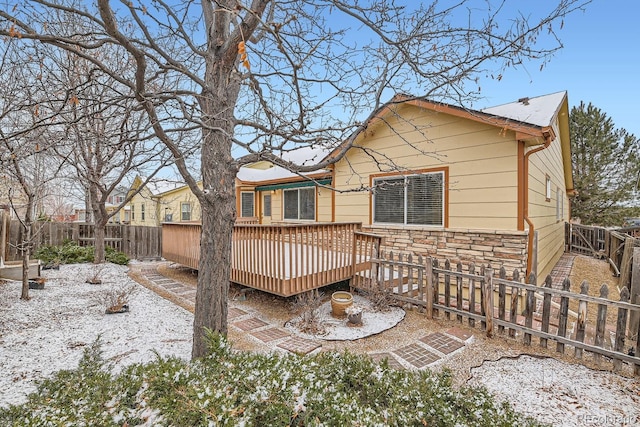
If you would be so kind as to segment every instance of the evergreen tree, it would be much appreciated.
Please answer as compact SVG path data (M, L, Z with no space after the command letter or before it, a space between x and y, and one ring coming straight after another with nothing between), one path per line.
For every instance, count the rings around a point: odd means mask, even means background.
M640 174L640 140L622 128L616 128L611 118L590 103L586 106L582 101L579 106L572 108L570 116L572 160L575 188L578 194L571 200L572 217L579 218L583 224L605 226L622 225L625 213L632 204L637 191Z

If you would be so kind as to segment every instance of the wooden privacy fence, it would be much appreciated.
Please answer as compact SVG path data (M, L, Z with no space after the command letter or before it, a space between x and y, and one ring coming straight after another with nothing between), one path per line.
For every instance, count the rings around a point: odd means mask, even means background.
M235 224L232 236L232 246L231 281L240 284L285 297L295 295L352 278L355 272L371 269L369 261L373 253L377 253L382 237L360 232L361 223L312 223L307 224L253 225ZM163 258L197 269L199 265L200 249L200 224L191 224L187 225L165 223L163 227Z
M128 256L135 259L150 258L160 258L162 251L162 227L137 226L116 224L107 224L105 231L105 245L123 252ZM44 245L60 245L66 240L71 240L82 246L92 246L95 241L95 224L82 223L35 222L33 230L33 238L31 243L32 253ZM9 255L9 260L15 260L21 257L20 249L22 245L23 237L22 227L18 221L12 221L10 226Z
M607 260L610 264L616 276L620 277L619 286L629 286L633 253L633 247L640 247L639 228L608 229L600 227L566 223L565 240L567 252L577 253Z
M437 259L389 254L371 259L371 270L366 274L357 274L352 286L369 292L377 290L391 293L396 299L423 307L430 318L441 313L447 318L454 316L461 322L465 320L472 326L480 325L490 337L496 332L505 333L512 337L521 335L525 345L532 345L532 337L539 339L539 346L547 348L549 340L556 342L556 352L566 353L566 346L572 347L576 357L581 358L584 351L592 353L596 361L612 360L615 368L624 362L632 364L636 375L640 375L640 349L639 324L632 325L630 319L640 323L640 306L629 303L629 292L627 288L622 288L620 301L609 300L606 284L600 288L600 297L588 296L588 283L582 284L580 293L571 292L569 279L565 280L560 289L553 289L551 276L547 276L544 286L537 286L535 276L531 275L526 284L517 269L508 280L506 272L502 267L495 278L493 268L470 264L465 270L460 262L453 267L447 260L442 267Z

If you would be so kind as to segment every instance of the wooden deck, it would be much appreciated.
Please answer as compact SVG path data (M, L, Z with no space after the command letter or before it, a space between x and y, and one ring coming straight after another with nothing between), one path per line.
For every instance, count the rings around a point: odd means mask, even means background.
M282 296L288 297L352 278L356 273L370 269L370 260L379 249L382 240L380 236L360 232L361 223L311 223L309 224L255 225L237 224L234 228L233 235L231 277L232 282ZM163 224L163 258L197 269L199 261L200 224Z

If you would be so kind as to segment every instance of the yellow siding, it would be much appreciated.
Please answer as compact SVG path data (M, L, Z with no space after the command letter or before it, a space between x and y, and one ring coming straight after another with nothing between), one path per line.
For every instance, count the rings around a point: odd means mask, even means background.
M132 198L128 205L130 209L129 219L131 225L155 226L159 225L159 220L157 216L158 211L157 206L158 203L149 190L145 187L137 194ZM142 206L144 206L144 220L142 217ZM131 212L135 213L132 218Z
M278 222L283 220L283 213L282 200L283 194L282 190L277 190L272 193L272 222Z
M201 221L201 211L199 203L197 199L188 186L184 186L172 191L164 193L158 196L158 216L161 222L165 222L165 214L172 215L171 222L184 222ZM191 219L187 221L183 221L181 217L181 205L184 203L188 203L191 208Z
M324 188L317 188L316 207L316 220L319 222L332 222L332 190Z
M389 116L385 123L379 122L373 125L357 139L356 144L368 148L367 154L357 148L350 151L346 158L336 165L335 187L340 190L351 190L361 187L369 187L371 175L398 170L417 170L447 167L449 175L448 189L449 205L449 228L459 228L517 230L517 145L514 134L495 127L407 105L399 106L397 114ZM364 224L370 224L370 197L368 191L336 193L335 200L336 221L360 221Z
M557 137L549 147L530 156L529 169L529 215L538 234L538 276L542 281L551 270L564 251L564 223L568 221L568 198L566 194L566 189L562 159L560 133L555 125ZM563 207L562 218L558 218L556 209L558 196L558 188L562 199ZM550 176L551 184L550 201L546 197L546 176Z

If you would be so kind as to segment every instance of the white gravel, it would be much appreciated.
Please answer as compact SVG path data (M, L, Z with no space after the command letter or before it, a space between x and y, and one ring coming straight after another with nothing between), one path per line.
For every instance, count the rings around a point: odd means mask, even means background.
M26 401L26 394L36 390L36 381L49 376L58 370L75 368L83 353L84 348L100 337L104 358L113 360L116 368L133 363L150 361L155 358L154 350L163 356L174 355L188 359L191 353L193 318L192 314L139 285L126 275L127 267L110 264L100 267L99 277L104 281L99 286L85 283L86 279L94 275L96 266L85 264L61 266L60 270L47 270L42 273L47 279L44 290L30 290L31 299L27 301L20 300L20 282L10 282L0 285L0 365L2 373L0 377L0 405L17 404ZM135 289L129 300L130 312L115 314L105 314L107 295L112 289Z

